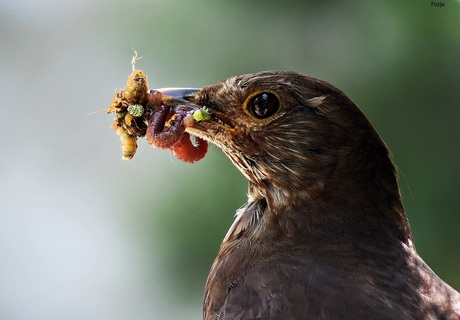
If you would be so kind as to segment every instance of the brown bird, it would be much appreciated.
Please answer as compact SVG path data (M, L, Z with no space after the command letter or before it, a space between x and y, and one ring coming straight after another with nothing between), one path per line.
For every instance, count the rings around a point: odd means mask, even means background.
M179 90L178 102L208 107L213 116L212 121L201 121L187 128L188 132L217 145L249 181L248 202L237 212L236 219L224 239L207 279L204 301L204 320L271 319L460 319L460 295L437 276L417 254L401 201L396 171L386 146L362 112L343 92L326 82L293 72L268 71L233 77L200 90Z

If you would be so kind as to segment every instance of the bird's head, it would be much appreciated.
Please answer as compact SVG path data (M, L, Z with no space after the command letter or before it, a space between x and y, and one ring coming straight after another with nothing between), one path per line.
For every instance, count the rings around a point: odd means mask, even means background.
M213 118L209 121L201 121L187 128L189 132L218 146L250 182L249 195L252 200L264 200L273 213L292 208L313 212L336 212L332 220L361 219L361 214L353 215L354 211L367 211L372 217L376 206L387 207L393 212L396 205L398 223L405 223L401 205L395 170L385 145L361 111L343 92L326 82L293 72L277 71L268 71L237 76L199 90L189 91L184 100L209 108Z

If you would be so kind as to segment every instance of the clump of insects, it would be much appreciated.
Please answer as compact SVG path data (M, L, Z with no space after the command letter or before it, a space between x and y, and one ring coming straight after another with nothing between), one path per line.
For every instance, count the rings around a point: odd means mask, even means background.
M125 88L116 90L107 113L117 114L111 127L120 137L122 145L123 159L127 160L132 159L137 150L137 142L138 138L146 136L148 143L157 149L170 149L175 156L182 161L191 163L201 160L207 153L207 142L197 137L192 142L189 133L185 132L187 126L192 126L195 122L209 120L211 116L206 108L193 109L185 106L168 104L168 100L160 91L148 89L147 76L140 70L135 68L136 61L139 59L135 50L131 61L132 67L132 72L127 81Z

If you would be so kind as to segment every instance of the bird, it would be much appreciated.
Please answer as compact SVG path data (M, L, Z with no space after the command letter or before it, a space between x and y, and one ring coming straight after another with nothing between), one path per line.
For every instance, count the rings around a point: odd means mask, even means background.
M366 319L460 319L460 294L438 277L417 253L401 200L396 169L390 151L364 114L344 92L325 81L291 71L265 71L227 78L219 83L199 89L178 90L177 102L208 108L212 116L211 120L193 123L186 131L217 146L248 180L248 200L236 213L235 219L224 239L209 273L204 292L203 320L235 320Z

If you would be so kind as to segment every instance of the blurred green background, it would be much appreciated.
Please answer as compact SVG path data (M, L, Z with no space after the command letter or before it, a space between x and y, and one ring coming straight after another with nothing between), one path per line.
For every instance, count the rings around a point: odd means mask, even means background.
M271 69L284 69L307 73L335 84L349 95L363 110L387 143L401 172L401 189L419 253L440 276L460 290L460 165L460 1L448 0L440 10L424 0L396 1L162 1L19 0L0 3L0 82L2 115L0 119L0 319L44 319L200 319L202 294L207 274L221 241L232 222L235 210L245 202L246 180L215 147L203 161L193 165L182 163L168 152L155 150L140 140L138 153L131 162L122 161L119 139L109 128L113 118L102 113L90 116L84 114L109 107L115 88L123 87L131 67L132 47L142 56L137 66L149 75L151 87L204 86L233 75Z

